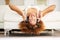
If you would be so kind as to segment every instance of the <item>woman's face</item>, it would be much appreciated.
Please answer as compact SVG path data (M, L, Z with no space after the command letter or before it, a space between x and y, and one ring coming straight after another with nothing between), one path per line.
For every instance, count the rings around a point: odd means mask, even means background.
M31 25L35 25L37 20L37 9L35 8L30 8L27 10L27 14L29 17L29 22Z
M30 13L29 18L29 22L31 25L35 25L36 24L37 18L35 13Z

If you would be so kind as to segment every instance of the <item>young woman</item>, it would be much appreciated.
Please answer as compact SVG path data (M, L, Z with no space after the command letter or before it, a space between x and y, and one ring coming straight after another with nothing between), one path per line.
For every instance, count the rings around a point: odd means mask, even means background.
M39 9L39 11L35 8L28 8L26 13L28 14L26 15L24 15L23 10L18 8L18 7L10 3L9 4L10 9L16 12L17 12L17 14L21 15L23 19L23 20L20 24L19 22L19 27L21 31L26 33L33 34L40 34L40 32L41 32L46 29L45 28L43 21L40 19L43 17L47 14L55 9L55 5L52 5L45 9L46 10L40 11Z

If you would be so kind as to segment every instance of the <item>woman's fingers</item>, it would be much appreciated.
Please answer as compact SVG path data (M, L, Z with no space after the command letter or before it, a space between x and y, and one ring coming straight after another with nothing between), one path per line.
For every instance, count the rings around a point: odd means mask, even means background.
M41 11L39 9L39 13L38 11L37 15L38 23L41 19Z

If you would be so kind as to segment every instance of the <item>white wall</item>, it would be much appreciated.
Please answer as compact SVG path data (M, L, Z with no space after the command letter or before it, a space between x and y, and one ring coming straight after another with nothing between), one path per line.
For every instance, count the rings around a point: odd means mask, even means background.
M24 0L25 2L24 1L25 6L34 5L34 0Z
M48 5L52 5L52 4L56 5L56 11L60 11L60 0L48 0L47 4L48 2Z
M5 0L0 0L0 5L5 5Z
M20 6L24 5L24 0L11 0L9 1L15 5L22 5Z

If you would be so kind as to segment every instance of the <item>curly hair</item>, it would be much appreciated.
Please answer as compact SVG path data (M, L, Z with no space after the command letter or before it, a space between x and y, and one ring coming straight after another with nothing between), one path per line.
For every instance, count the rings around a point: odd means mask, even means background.
M31 25L25 21L23 21L19 23L19 27L21 31L26 33L33 34L40 34L40 31L41 33L44 29L45 31L45 27L43 22L41 21L37 23L33 28L32 25Z

